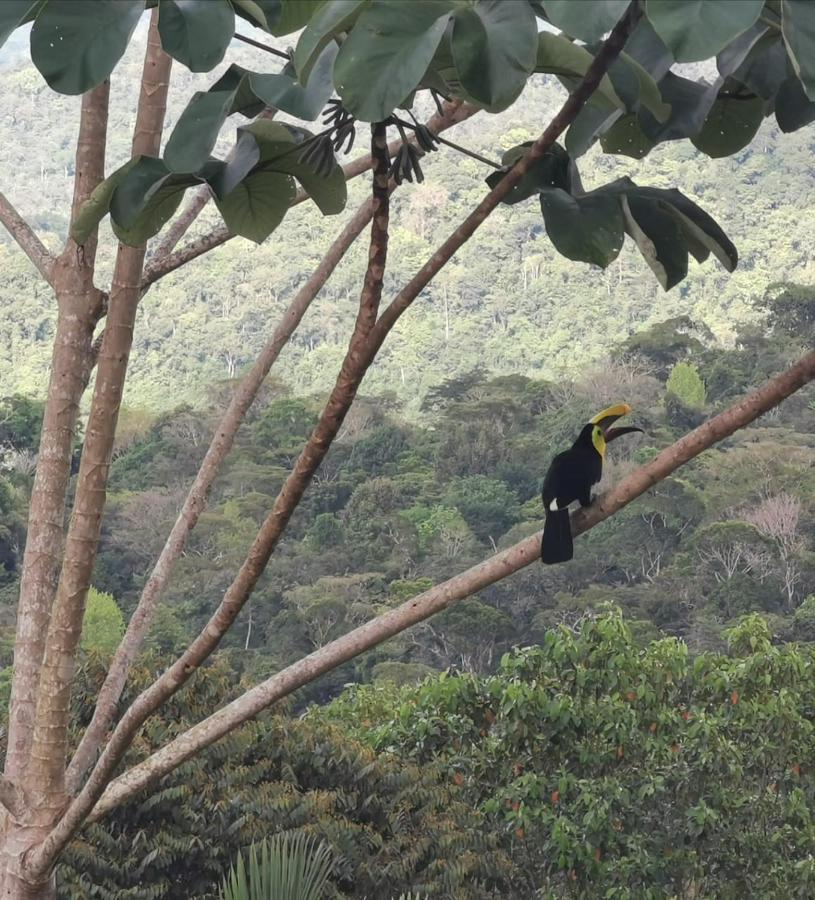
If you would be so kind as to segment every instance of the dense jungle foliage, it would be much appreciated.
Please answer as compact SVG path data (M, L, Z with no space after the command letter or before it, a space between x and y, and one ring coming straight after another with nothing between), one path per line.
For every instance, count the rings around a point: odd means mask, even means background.
M772 896L793 878L805 897L811 886L813 707L810 673L814 638L815 396L810 388L699 459L645 498L579 539L575 561L558 567L533 566L317 681L275 715L245 728L167 778L161 791L84 830L61 871L66 896L133 897L214 897L218 881L239 849L268 833L299 829L326 839L338 861L332 882L339 896L382 897L410 889L451 897L596 896L755 896ZM239 690L376 614L541 527L539 480L549 461L591 412L625 396L646 435L613 445L606 481L614 480L795 357L801 349L793 337L815 314L815 293L798 285L777 286L755 306L760 326L741 329L734 348L723 347L706 327L679 316L620 342L606 361L571 380L545 381L473 370L430 391L416 417L395 394L364 398L355 408L253 599L211 666L150 725L130 756L136 761ZM83 686L75 698L77 725L87 721L106 657L112 652L231 386L213 385L206 408L183 406L159 415L132 408L124 417L113 467L109 517L85 621ZM320 402L272 380L244 429L156 620L132 694L202 626L312 425ZM16 570L41 409L38 401L15 394L2 403L3 476L4 665L9 667ZM336 697L349 681L364 685L299 719L290 716Z

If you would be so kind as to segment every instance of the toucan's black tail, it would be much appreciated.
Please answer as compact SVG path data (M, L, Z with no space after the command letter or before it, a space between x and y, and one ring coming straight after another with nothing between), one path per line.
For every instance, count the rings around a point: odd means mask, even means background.
M567 561L573 558L573 543L570 520L570 515L568 509L561 510L547 510L543 534L541 550L541 559L544 564L553 564Z

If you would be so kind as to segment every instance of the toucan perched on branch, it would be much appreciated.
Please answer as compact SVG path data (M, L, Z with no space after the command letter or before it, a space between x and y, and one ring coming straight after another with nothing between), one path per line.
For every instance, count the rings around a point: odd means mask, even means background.
M577 501L585 508L592 503L591 487L601 479L606 444L624 434L643 431L636 427L611 428L616 419L633 411L627 403L621 403L610 407L597 414L582 429L577 439L571 448L555 456L544 479L542 490L542 496L546 516L541 549L541 558L544 564L560 563L573 558L573 542L570 521L569 505Z

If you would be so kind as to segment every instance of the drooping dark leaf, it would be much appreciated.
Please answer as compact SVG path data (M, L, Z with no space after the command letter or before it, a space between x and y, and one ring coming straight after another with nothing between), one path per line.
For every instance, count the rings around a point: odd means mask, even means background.
M618 118L611 127L601 133L600 138L600 143L604 152L611 154L623 155L634 159L640 159L646 156L656 144L642 131L638 118L634 113Z
M282 10L282 0L232 0L236 14L257 27L270 32L278 23Z
M373 122L386 118L416 88L429 66L447 25L452 5L448 0L425 0L421 3L409 5L397 0L371 0L370 4L364 8L338 54L334 66L334 83L346 109L362 121Z
M567 132L565 143L566 148L572 157L576 158L587 152L598 136L606 133L624 115L622 111L616 108L610 108L606 103L600 104L589 101L580 111L572 123Z
M784 43L776 33L771 33L769 42L762 40L756 43L744 60L731 74L735 79L748 87L759 96L768 101L773 101L782 84L788 78L788 61Z
M215 145L220 130L231 111L235 97L235 90L231 91L211 91L204 93L196 93L179 118L167 142L164 153L164 158L170 170L178 173L198 171L207 161Z
M796 73L802 83L809 100L815 100L815 6L808 0L782 0L782 29L785 42Z
M629 0L590 0L576 3L572 0L542 0L542 5L550 22L565 33L586 42L598 41L606 32L610 31L625 12L629 5Z
M679 226L676 220L666 209L662 201L651 202L632 193L622 195L621 202L625 224L625 231L633 238L646 262L655 274L660 285L667 291L684 279L687 274L688 264L688 248L681 239Z
M295 195L295 182L291 176L275 172L265 172L259 171L251 174L224 197L215 199L216 204L230 232L258 243L262 242L282 221Z
M743 88L741 92L723 93L716 99L699 132L691 138L694 145L701 151L712 158L725 157L737 152L749 144L755 135L763 120L764 112L764 101Z
M275 107L297 118L309 121L316 120L333 91L332 71L338 50L337 45L332 42L322 50L309 73L305 87L297 80L293 64L287 64L280 74L266 74L250 73L250 85L253 92L265 105Z
M452 36L450 44L452 56L463 88L471 98L492 111L504 110L518 98L535 66L538 43L535 16L528 3L506 3L501 0L477 0L472 6L460 7L454 12Z
M293 58L295 69L300 80L304 81L309 77L310 71L326 45L338 34L348 29L356 19L368 0L328 0L316 13L300 36Z
M235 14L228 0L160 0L158 27L163 50L194 72L208 72L221 61L235 31Z
M765 0L646 0L646 14L656 31L679 62L701 61L715 55L732 40L752 26L760 15Z
M634 58L623 52L619 56L609 68L609 77L618 95L623 101L628 111L633 112L642 107L647 109L659 123L667 121L672 108L663 100L658 84L645 68L638 63Z
M222 92L233 92L233 100L229 115L239 113L247 117L253 118L261 112L265 106L264 102L258 98L252 90L249 78L250 72L242 67L233 63L224 73L209 89L209 93Z
M276 22L270 28L271 33L277 36L283 36L298 31L306 26L315 14L325 4L326 0L282 0L282 7Z
M738 253L736 248L716 221L700 207L677 189L662 189L634 186L633 189L639 197L648 198L664 202L681 215L681 219L677 218L681 228L692 232L698 241L706 246L712 252L727 271L732 272L736 267L738 260ZM694 231L690 225L694 226Z
M249 173L260 161L260 151L258 144L253 135L244 132L244 128L239 128L235 146L224 166L216 173L210 184L217 197L223 197L230 193Z
M138 158L133 166L118 180L110 201L111 226L121 242L136 246L144 244L149 238L156 234L177 209L186 188L197 183L197 179L188 175L176 175L170 172L163 160L152 157L143 156Z
M781 130L787 133L795 131L815 121L815 101L808 98L801 83L797 77L791 76L781 84L775 99L775 116Z
M42 0L5 0L0 5L0 48L10 35L19 25L28 20L30 16L42 2Z
M576 198L559 188L548 188L541 192L540 202L547 234L558 252L570 259L590 263L605 269L617 256L624 242L623 218L618 198L603 191L595 191Z
M698 132L717 96L718 87L705 85L677 75L669 71L658 84L664 100L671 105L671 112L666 122L658 122L647 109L642 109L639 115L641 128L648 138L656 144L665 141L683 139Z
M31 50L32 60L51 88L60 93L72 95L83 93L98 85L108 77L124 53L133 32L145 7L144 0L60 0L47 3L37 15L31 33Z
M554 144L544 156L534 161L521 180L502 202L508 205L512 205L527 199L550 187L559 187L568 192L572 191L571 176L571 162L568 153L558 144ZM526 142L507 151L502 156L503 169L497 170L486 177L485 181L492 189L498 184L509 170L532 146L532 142Z

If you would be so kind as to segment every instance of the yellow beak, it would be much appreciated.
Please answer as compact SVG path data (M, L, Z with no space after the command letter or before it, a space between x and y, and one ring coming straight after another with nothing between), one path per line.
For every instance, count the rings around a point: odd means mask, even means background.
M619 418L632 412L632 407L626 403L620 403L609 407L598 413L590 420L592 424L598 425L605 431Z

